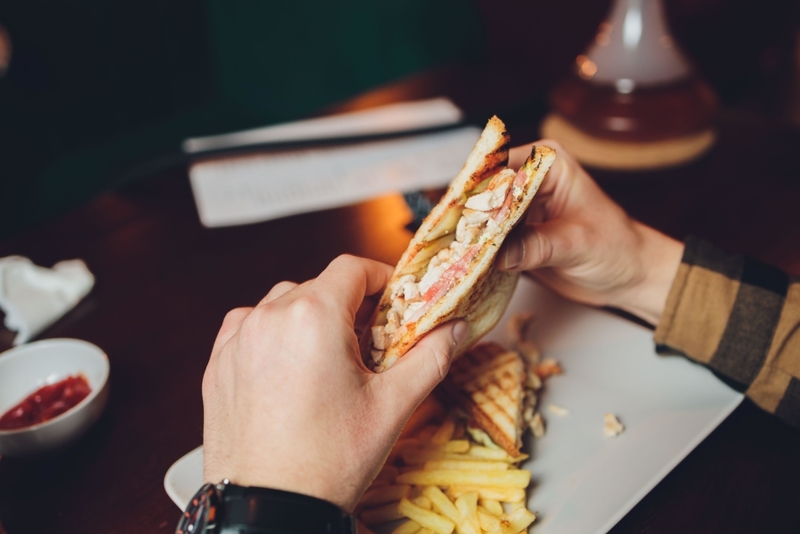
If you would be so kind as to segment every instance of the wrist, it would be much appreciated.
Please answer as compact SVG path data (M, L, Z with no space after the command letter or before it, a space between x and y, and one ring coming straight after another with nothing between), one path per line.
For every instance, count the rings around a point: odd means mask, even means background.
M684 247L683 243L637 221L636 230L640 238L640 243L637 261L639 265L640 276L621 296L615 304L619 308L631 313L652 324L657 326L665 307L672 283L676 275L682 259Z

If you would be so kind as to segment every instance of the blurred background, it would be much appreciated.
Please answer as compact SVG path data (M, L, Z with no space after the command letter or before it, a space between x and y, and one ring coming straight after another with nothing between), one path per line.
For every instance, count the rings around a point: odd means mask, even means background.
M52 0L1 0L0 5L0 137L0 237L8 236L73 208L102 192L148 173L147 163L177 152L185 138L276 123L347 108L360 99L380 99L382 86L414 98L416 84L439 85L477 121L497 113L509 122L536 123L547 111L547 91L571 69L574 59L593 38L610 5L610 0L560 0L554 3L531 0L407 0L403 2L315 1L282 3L251 0L137 0L56 2ZM793 0L763 0L756 5L744 0L664 0L673 36L717 93L722 106L800 124L800 3Z

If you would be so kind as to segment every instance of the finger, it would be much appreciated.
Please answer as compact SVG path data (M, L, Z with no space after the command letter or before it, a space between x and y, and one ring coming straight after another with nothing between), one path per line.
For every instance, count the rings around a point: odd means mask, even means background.
M275 285L268 293L259 303L259 305L267 304L268 303L279 298L289 292L298 287L298 284L293 282L287 281L282 281Z
M334 303L345 308L351 316L355 315L365 297L376 293L385 287L392 274L393 270L391 266L372 260L348 255L342 255L333 260L314 282L313 287L332 298Z
M529 207L525 219L529 223L540 223L562 214L567 204L567 200L573 192L574 182L579 179L578 173L585 173L577 162L557 141L545 139L536 142L535 145L542 146L548 146L556 150L557 156ZM528 149L533 145L526 145L522 148Z
M463 321L452 321L438 327L427 334L393 366L378 377L385 382L383 386L388 390L386 398L395 406L399 405L410 413L446 376L456 350L465 340L468 332L467 323Z
M583 244L581 225L561 219L556 219L542 223L522 226L515 230L505 241L498 255L497 266L502 270L519 272L544 267L562 267L574 264L576 259L586 248Z
M556 151L556 157L538 191L537 196L541 195L546 196L551 194L561 186L563 188L563 182L568 181L581 167L570 153L557 141L550 139L542 139L534 143L534 145L550 147Z
M516 169L520 168L531 154L532 150L534 146L547 146L556 150L557 156L546 177L539 189L537 193L537 197L546 196L556 189L557 183L564 179L574 168L579 165L572 155L557 141L550 139L543 139L538 141L517 147L512 148L509 152L509 168Z

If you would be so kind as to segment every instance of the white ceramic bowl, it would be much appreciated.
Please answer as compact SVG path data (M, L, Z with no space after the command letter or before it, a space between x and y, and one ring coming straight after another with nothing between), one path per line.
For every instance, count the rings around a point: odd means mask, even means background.
M86 341L65 338L38 341L10 349L0 354L0 416L42 386L57 382L69 376L80 374L86 378L91 389L90 394L77 405L60 415L43 423L14 430L0 430L0 455L10 457L34 456L50 453L76 440L96 422L105 407L108 394L109 363L106 354L98 347Z

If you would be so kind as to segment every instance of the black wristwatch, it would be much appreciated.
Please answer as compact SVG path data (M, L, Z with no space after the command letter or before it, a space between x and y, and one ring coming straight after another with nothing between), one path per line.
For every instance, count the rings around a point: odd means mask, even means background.
M177 534L356 534L355 520L330 502L300 494L279 490L256 487L246 487L235 485L225 480L218 484L204 484L189 502L176 530Z

